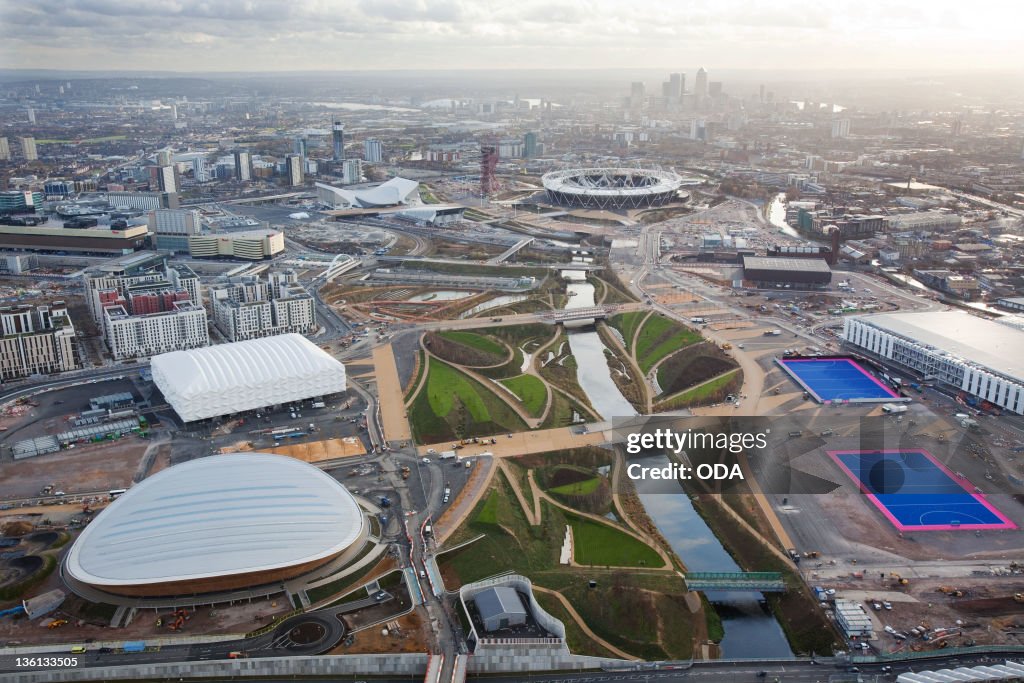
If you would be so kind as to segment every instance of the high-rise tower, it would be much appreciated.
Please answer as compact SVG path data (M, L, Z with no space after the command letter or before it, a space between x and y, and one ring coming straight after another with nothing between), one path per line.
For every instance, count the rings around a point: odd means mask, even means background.
M345 160L344 141L344 124L339 121L334 121L332 128L333 156L334 161L339 162Z

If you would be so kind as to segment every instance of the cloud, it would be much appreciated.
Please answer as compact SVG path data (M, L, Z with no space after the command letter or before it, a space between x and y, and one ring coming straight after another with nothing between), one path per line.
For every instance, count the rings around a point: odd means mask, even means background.
M264 70L332 68L341 61L348 68L620 67L714 65L720 68L893 65L963 67L981 64L1010 67L1024 56L1017 35L1022 12L1016 5L988 0L932 0L925 11L913 0L779 0L770 4L753 0L647 0L638 4L613 0L288 0L0 0L0 20L6 39L0 45L0 63L14 67L106 69L124 67L116 60L131 47L133 68L184 70Z

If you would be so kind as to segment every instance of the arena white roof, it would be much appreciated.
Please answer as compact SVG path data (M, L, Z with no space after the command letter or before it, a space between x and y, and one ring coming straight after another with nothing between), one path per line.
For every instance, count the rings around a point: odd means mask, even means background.
M299 334L286 334L276 336L158 355L152 359L151 368L154 381L168 402L182 419L187 422L342 392L346 389L345 366Z
M257 453L243 453L208 457L170 467L133 486L86 527L69 551L65 567L73 579L95 586L123 586L194 580L284 568L327 558L348 548L362 536L364 519L357 502L344 486L316 467L288 457Z
M549 172L542 176L542 184L546 190L570 194L613 197L655 194L678 191L684 180L674 172L657 170L622 168L582 168Z
M893 334L975 364L1019 381L1024 381L1024 331L962 311L936 311L930 312L889 313L860 316L857 319Z
M401 204L406 204L418 199L418 182L400 177L396 177L374 187L361 189L348 190L321 183L316 183L318 198L321 202L336 208L344 207L371 208L393 206Z

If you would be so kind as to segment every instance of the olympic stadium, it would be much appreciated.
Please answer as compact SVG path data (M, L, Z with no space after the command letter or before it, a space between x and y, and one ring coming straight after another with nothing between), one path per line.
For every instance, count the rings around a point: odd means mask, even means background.
M76 539L60 569L67 586L88 599L124 605L124 598L165 600L202 596L211 604L226 595L259 596L280 592L283 582L348 563L360 554L369 538L369 525L356 499L342 484L312 465L288 457L257 453L241 453L197 459L165 469L135 485L98 515Z
M661 206L677 201L688 200L688 193L679 191L685 180L674 172L666 171L620 168L585 168L556 171L545 174L541 179L549 201L567 207L602 209L637 209Z

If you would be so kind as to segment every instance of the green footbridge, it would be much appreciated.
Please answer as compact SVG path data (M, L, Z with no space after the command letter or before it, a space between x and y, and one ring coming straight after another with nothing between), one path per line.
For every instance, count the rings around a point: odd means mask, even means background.
M737 590L768 592L785 592L786 586L781 573L775 572L688 572L683 575L688 590L692 591L729 590Z

